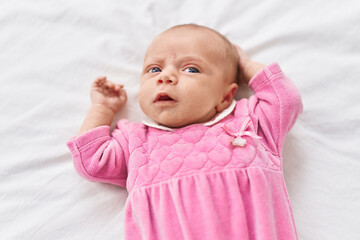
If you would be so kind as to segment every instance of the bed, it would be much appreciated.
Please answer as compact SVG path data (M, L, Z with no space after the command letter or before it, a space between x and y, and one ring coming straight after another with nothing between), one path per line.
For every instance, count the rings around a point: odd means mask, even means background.
M123 221L123 210L127 195L126 190L109 184L92 183L83 179L75 172L70 153L65 144L68 139L76 134L90 105L89 92L90 85L95 76L106 75L111 80L124 84L128 94L128 103L116 116L116 120L123 118L139 122L144 118L137 102L139 79L144 53L148 45L157 34L174 25L185 23L194 23L214 28L242 47L254 60L267 64L277 61L297 86L303 97L304 111L287 137L284 149L284 175L294 213L299 239L312 240L360 239L360 57L360 4L356 1L319 0L315 1L238 1L232 0L216 1L144 1L86 0L35 1L15 0L0 2L0 67L1 71L0 100L1 111L0 124L0 148L1 152L0 171L0 239L46 240L51 239L124 239ZM251 95L250 89L244 88L237 93L237 98Z

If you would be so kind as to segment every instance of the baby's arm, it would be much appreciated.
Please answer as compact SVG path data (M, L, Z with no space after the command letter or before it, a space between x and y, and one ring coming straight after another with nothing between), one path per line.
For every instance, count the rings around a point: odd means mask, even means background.
M279 65L275 63L265 67L265 66L259 63L252 61L239 47L235 46L237 49L239 57L240 79L244 83L250 84L249 85L255 94L249 100L250 113L257 122L257 134L262 137L261 141L263 141L273 153L280 156L285 137L288 132L294 124L297 117L302 112L302 103L300 94L296 87L282 71Z
M106 77L99 77L93 82L90 94L92 105L89 110L82 125L78 135L82 134L93 128L104 125L111 125L115 113L120 110L127 100L127 96L125 90L123 89L123 85L116 84L106 80Z
M106 80L106 77L99 77L93 82L90 93L92 105L83 123L78 136L70 139L67 144L72 153L75 167L79 174L90 181L97 181L110 183L124 187L126 186L127 169L126 160L128 158L127 143L123 133L117 127L110 135L110 126L113 120L114 115L125 103L127 99L126 93L122 85L117 85Z

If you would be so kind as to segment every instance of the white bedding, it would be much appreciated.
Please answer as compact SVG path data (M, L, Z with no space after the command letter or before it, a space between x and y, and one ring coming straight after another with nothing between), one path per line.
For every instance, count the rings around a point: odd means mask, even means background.
M73 167L71 156L65 144L68 139L77 133L90 104L89 93L90 84L96 76L105 75L113 81L125 84L129 99L127 105L116 117L140 122L144 117L137 103L137 92L144 51L154 36L172 25L192 22L216 29L241 46L253 59L268 64L277 61L300 89L304 104L304 111L286 139L284 154L284 171L299 237L305 240L335 240L339 239L360 240L360 24L360 4L356 1L319 0L315 1L255 1L251 0L197 1L155 1L77 0L46 1L5 0L0 2L0 107L1 112L0 123L0 239L46 240L51 239L123 239L123 210L127 194L126 190L106 184L88 182L77 175ZM240 93L250 94L247 88Z

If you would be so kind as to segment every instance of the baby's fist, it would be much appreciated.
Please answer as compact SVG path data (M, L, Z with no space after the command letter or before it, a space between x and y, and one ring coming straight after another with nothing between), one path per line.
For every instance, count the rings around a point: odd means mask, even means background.
M92 85L90 95L92 104L95 104L100 105L107 108L111 110L115 113L121 109L126 102L127 101L127 97L126 92L123 88L124 86L120 84L116 84L111 82L107 80L105 76L103 76L96 79L95 79Z
M240 71L239 78L239 83L241 83L248 84L251 79L259 72L266 67L262 64L257 62L252 61L252 59L237 45L233 44L237 51L237 53L239 57L239 67Z

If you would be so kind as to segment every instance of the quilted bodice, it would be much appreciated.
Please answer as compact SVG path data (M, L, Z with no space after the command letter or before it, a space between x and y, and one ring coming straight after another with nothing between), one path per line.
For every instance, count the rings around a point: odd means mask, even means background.
M128 171L127 188L129 191L134 188L145 186L165 181L171 178L182 177L202 172L218 171L223 169L240 168L255 166L276 170L280 169L279 159L268 152L259 139L248 136L242 137L247 140L245 146L234 146L232 142L234 138L229 132L237 133L245 120L251 120L246 130L256 135L256 122L250 118L246 108L247 100L239 101L234 112L221 121L211 126L205 126L202 124L196 124L171 131L162 130L146 126L138 123L136 124L125 121L119 123L121 128L128 130L127 134L128 138L130 156L128 162Z

